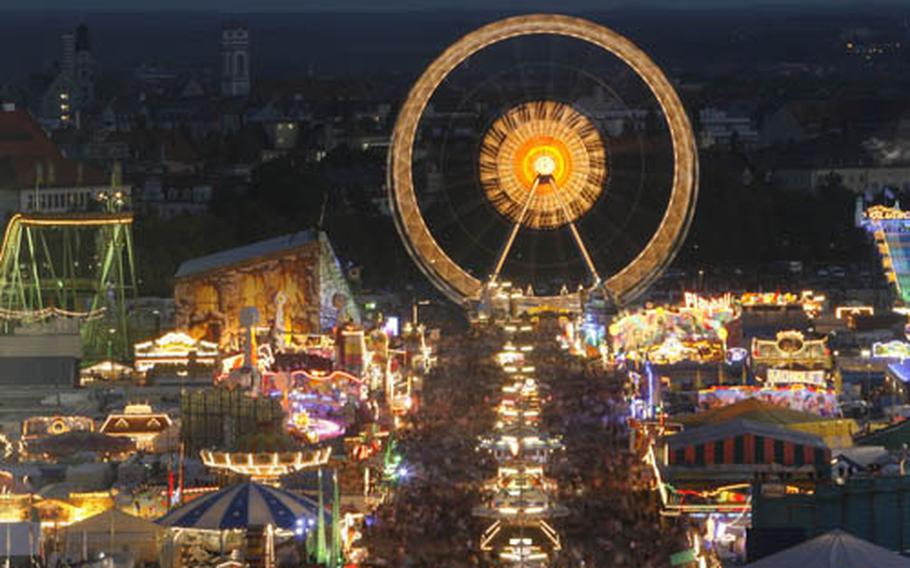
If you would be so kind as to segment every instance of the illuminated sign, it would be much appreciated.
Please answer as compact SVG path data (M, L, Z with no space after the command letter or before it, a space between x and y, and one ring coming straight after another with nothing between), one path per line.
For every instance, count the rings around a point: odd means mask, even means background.
M865 210L865 214L866 218L872 221L883 220L910 220L910 212L906 212L896 208L879 205L874 205Z
M830 363L830 356L827 346L827 338L816 339L806 338L803 333L793 330L777 332L775 339L766 339L754 338L752 344L752 356L755 363L775 365L782 362L797 362L805 364L821 364L826 365Z
M872 345L871 356L875 358L906 359L910 358L910 343L897 340L893 340L888 342L877 342Z
M688 309L717 310L733 309L734 304L733 294L727 293L715 298L699 296L699 294L691 292L685 292L684 297L684 307Z
M840 306L835 309L836 319L840 320L847 317L858 316L870 316L874 315L874 307L870 306Z
M767 383L771 386L775 386L795 384L802 384L822 387L826 386L826 372L823 370L809 370L779 369L773 368L767 370Z
M782 306L793 305L799 303L799 299L794 293L769 292L767 293L744 293L741 297L741 302L744 307L761 306Z
M741 363L745 361L749 354L747 349L740 347L733 347L728 349L725 355L725 359L726 363L732 365Z

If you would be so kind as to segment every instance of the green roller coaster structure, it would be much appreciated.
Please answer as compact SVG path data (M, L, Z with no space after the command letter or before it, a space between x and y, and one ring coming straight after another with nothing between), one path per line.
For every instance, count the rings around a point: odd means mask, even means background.
M105 358L127 360L131 354L127 316L127 300L137 294L132 233L133 214L120 212L109 206L107 212L50 214L14 214L8 222L0 250L0 319L3 332L10 333L18 326L45 320L52 317L71 317L79 319L84 351L84 362L94 362Z

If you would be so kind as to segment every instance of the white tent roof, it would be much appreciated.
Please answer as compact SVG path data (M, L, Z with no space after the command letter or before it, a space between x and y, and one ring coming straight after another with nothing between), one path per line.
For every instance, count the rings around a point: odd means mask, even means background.
M900 556L896 553L840 530L834 530L803 543L766 557L756 562L747 565L746 568L910 568L910 560Z
M79 533L83 532L90 533L109 533L113 529L114 534L122 533L139 534L147 534L151 539L165 530L153 522L134 516L113 508L73 524L66 528L66 532Z

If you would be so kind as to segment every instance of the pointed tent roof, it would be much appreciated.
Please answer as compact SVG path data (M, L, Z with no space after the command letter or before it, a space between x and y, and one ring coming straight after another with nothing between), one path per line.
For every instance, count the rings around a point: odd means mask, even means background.
M833 530L803 543L768 556L748 565L747 568L910 568L910 559L903 558L894 552L840 530Z
M216 492L198 498L172 511L157 521L161 526L206 530L242 529L252 526L265 526L269 524L284 529L293 529L298 519L315 520L320 506L311 499L278 488L251 482L245 482L229 486Z
M679 421L688 427L693 427L724 422L738 418L769 424L777 424L783 426L790 424L812 422L823 420L819 415L774 405L768 402L755 398L749 398L738 402L691 415L680 417Z
M165 530L153 522L125 513L116 508L112 508L94 516L85 519L69 526L65 530L70 532L79 533L83 532L90 533L105 533L111 531L112 525L115 533L124 533L156 535L161 533Z

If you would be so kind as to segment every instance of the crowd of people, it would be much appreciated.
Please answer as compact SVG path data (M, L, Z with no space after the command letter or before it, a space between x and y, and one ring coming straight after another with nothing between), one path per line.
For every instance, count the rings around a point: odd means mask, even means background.
M482 556L477 549L477 536L483 525L472 515L472 508L480 502L480 484L491 475L494 467L483 453L476 451L477 437L493 423L492 390L500 371L492 359L492 344L467 337L450 337L441 342L439 364L428 378L419 397L419 408L399 438L399 446L408 475L399 480L388 501L377 511L363 538L374 563L388 566L422 568L457 568L483 565Z
M420 408L399 441L409 473L391 492L388 501L377 510L364 536L374 564L401 567L479 567L500 565L494 556L479 550L479 537L490 521L472 517L472 509L482 501L481 484L495 474L495 464L487 453L476 450L478 437L491 428L502 381L502 372L492 356L503 345L503 337L495 331L475 332L444 340L440 347L439 364L427 381L420 398ZM553 568L589 568L607 566L649 568L669 566L669 555L687 548L685 528L659 517L655 495L647 486L647 472L639 456L629 451L623 381L560 351L550 336L543 332L532 338L536 347L533 355L537 378L549 387L545 405L545 431L562 436L565 448L554 455L547 473L559 483L558 502L570 508L570 515L553 523L561 534L562 550L553 552L550 564Z
M560 489L560 501L574 513L561 525L565 551L554 560L552 567L600 567L661 568L669 565L670 555L688 548L685 525L659 516L657 495L650 487L650 471L639 456L629 449L628 410L623 391L625 386L621 377L605 373L595 366L577 366L566 373L565 355L539 348L537 366L540 376L559 376L558 380L551 382L551 399L544 408L549 430L562 436L566 450L555 460L550 473L557 479Z

